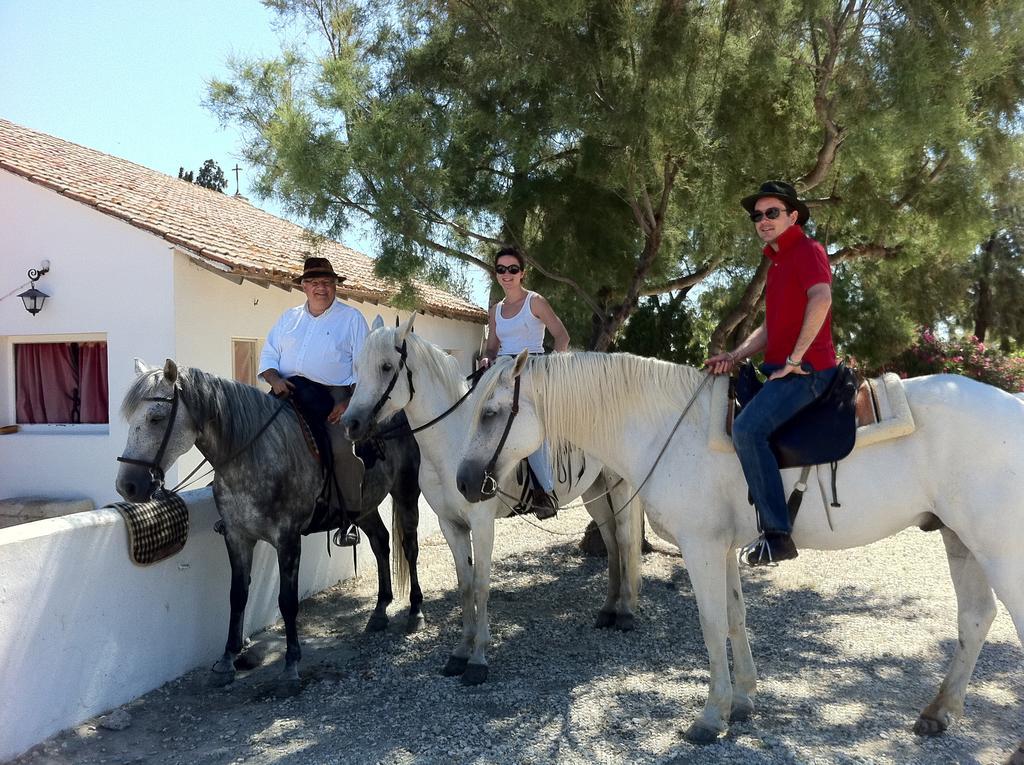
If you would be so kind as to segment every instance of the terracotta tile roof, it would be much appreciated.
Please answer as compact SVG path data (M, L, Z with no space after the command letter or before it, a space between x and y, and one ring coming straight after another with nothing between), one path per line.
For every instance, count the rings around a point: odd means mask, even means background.
M311 239L307 230L255 207L243 199L200 187L136 164L0 119L0 169L6 170L161 237L179 247L197 261L219 272L284 285L300 274L306 253L330 258L336 270L347 278L338 289L340 297L387 304L397 291L396 285L374 276L372 259L335 241ZM468 301L427 284L417 283L421 310L436 315L485 323L486 311Z

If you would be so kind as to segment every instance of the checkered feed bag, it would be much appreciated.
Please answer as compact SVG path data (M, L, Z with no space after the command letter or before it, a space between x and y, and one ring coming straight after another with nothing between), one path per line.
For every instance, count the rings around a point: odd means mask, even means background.
M128 536L129 556L137 565L148 565L164 559L180 551L187 541L189 526L188 509L183 499L177 494L165 492L148 502L142 503L119 502L108 505L117 509L125 519Z

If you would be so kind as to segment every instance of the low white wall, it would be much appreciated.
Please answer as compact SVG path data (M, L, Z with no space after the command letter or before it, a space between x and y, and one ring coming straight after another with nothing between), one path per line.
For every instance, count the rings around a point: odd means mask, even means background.
M212 530L218 515L209 488L182 494L190 509L190 534L185 548L175 556L144 568L129 561L125 523L116 509L102 509L0 529L0 723L0 761L17 755L56 732L125 703L201 665L211 665L222 652L228 628L230 571L223 539ZM305 598L353 575L352 554L347 550L327 555L324 533L303 538L300 572L300 597ZM245 621L247 635L277 621L278 574L273 548L258 542ZM436 517L421 500L421 537L437 531ZM375 565L367 543L357 547L363 575L375 576ZM382 516L390 528L390 498L381 507ZM396 592L396 603L407 596Z

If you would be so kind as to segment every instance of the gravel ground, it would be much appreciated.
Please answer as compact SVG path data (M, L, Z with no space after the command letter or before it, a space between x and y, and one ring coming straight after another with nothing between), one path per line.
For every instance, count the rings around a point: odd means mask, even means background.
M496 547L491 607L490 680L472 689L439 674L461 625L451 556L440 535L423 541L420 558L427 627L415 635L404 635L404 609L392 606L393 625L383 634L362 633L373 604L375 579L372 571L303 602L299 616L304 648L302 693L279 699L270 692L281 665L282 634L276 628L253 637L269 660L225 689L206 688L206 670L197 670L114 712L110 731L93 720L42 743L15 763L160 763L190 765L236 763L771 763L1001 763L1024 736L1019 706L1024 653L1002 606L980 658L963 715L943 737L921 741L909 731L917 715L938 689L956 638L955 602L939 535L913 530L856 552L808 552L776 569L744 572L749 628L760 675L757 713L714 745L696 749L680 735L698 713L706 696L707 662L689 580L677 550L658 540L643 562L643 586L636 632L595 631L591 626L605 589L605 560L584 557L576 547L587 517L581 508L570 508L538 530L519 519L501 521Z

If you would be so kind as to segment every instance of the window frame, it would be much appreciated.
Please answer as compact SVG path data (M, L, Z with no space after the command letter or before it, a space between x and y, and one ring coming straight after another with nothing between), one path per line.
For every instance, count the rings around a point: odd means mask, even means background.
M240 336L231 336L230 341L231 367L231 379L235 381L255 387L259 387L261 380L258 375L260 354L261 346L263 341L259 338ZM236 367L236 343L247 343L251 344L252 350L252 382L245 380L240 380L238 376L238 371Z
M112 405L109 396L110 343L106 332L82 333L19 335L6 335L1 338L6 347L5 352L7 391L4 402L4 413L11 424L15 424L17 417L17 399L15 363L15 346L23 344L70 343L79 342L106 342L108 373L108 419L106 423L48 423L28 424L18 423L19 433L30 434L73 435L109 435Z

